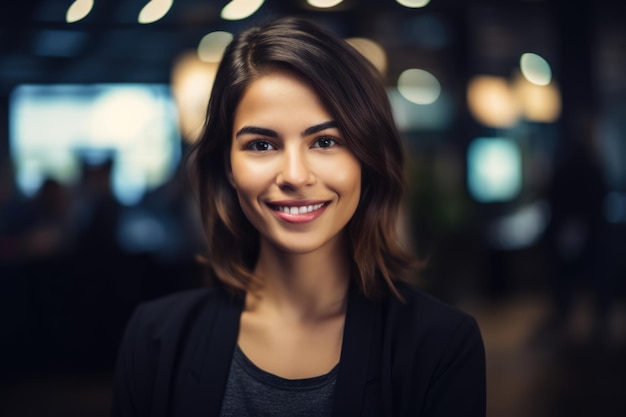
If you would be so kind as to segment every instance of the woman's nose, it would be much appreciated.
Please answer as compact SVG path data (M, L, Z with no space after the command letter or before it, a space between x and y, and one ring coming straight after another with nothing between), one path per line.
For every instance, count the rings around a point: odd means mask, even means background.
M296 188L312 184L315 180L315 177L311 169L310 163L305 154L306 151L301 149L285 148L283 153L280 170L277 176L277 184L282 187Z

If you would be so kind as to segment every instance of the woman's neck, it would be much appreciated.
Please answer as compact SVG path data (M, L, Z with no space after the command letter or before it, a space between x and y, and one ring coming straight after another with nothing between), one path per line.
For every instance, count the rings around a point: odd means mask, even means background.
M347 294L350 278L350 263L344 246L321 248L313 253L299 254L287 253L278 249L267 242L262 242L255 273L263 280L263 287L247 296L247 309L270 309L279 314L301 321L315 321L333 317L345 313Z

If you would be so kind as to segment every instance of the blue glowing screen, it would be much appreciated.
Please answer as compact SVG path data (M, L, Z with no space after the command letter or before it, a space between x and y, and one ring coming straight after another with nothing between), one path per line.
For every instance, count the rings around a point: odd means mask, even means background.
M33 195L47 177L70 185L79 179L83 164L97 164L108 158L113 160L112 183L114 194L122 203L131 204L138 202L145 192L161 184L170 178L179 162L182 148L178 122L177 110L168 85L158 84L68 84L64 85L21 85L13 90L10 97L9 118L10 151L15 170L17 185L27 195Z

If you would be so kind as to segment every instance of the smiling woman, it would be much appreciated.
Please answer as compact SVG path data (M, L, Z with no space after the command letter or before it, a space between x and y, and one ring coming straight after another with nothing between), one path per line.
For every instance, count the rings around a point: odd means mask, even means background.
M403 194L403 152L384 88L375 68L348 44L320 26L297 18L283 18L244 31L227 47L212 90L203 133L194 150L192 162L208 245L206 259L215 279L209 288L182 293L141 304L130 320L119 352L113 408L114 416L349 416L354 415L409 416L485 416L485 361L482 339L475 320L464 312L444 304L408 283L418 264L400 245L396 227Z

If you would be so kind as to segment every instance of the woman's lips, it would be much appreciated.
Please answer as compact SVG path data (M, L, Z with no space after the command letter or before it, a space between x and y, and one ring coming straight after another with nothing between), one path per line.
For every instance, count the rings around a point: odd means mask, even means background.
M316 219L323 213L329 202L318 201L286 202L281 201L277 202L268 203L268 205L279 219L291 223L307 223Z

